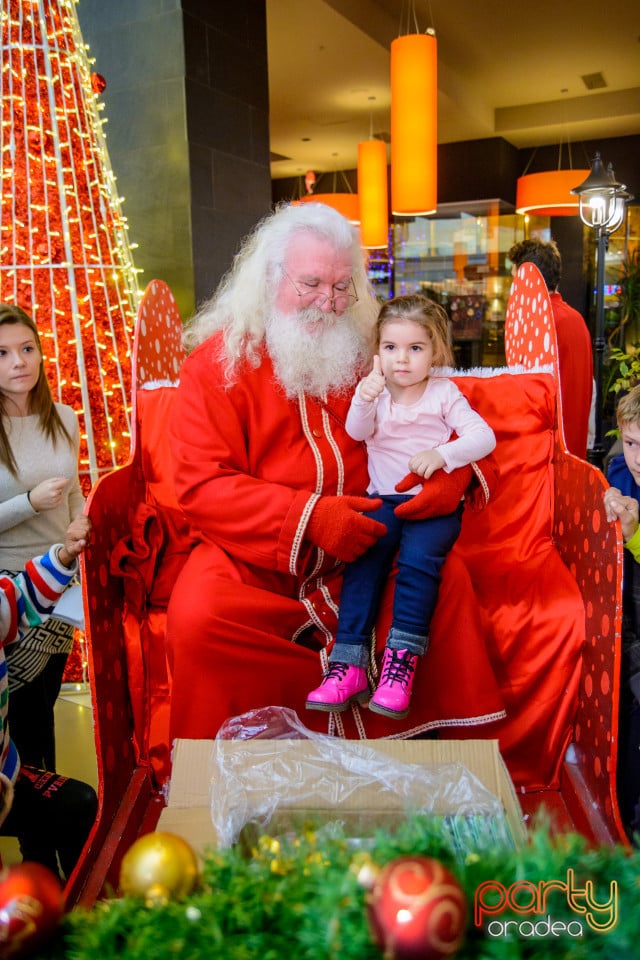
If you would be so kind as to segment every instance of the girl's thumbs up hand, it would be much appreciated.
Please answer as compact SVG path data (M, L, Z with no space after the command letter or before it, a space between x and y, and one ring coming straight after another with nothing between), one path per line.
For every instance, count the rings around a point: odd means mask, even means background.
M364 400L372 402L381 394L385 386L385 378L382 372L381 361L379 355L375 355L373 359L373 370L360 383L358 387L359 396Z

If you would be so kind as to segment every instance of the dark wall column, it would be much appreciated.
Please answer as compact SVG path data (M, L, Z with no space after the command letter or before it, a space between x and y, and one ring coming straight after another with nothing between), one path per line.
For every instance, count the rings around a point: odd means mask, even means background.
M162 279L171 287L184 320L191 315L196 304L209 296L230 264L242 236L270 209L270 198L266 16L263 0L83 0L77 6L82 35L96 61L93 69L104 76L108 84L101 98L105 104L107 147L129 225L129 239L138 246L133 253L142 288L153 279Z
M241 239L270 208L271 196L269 131L268 73L265 0L182 0L186 67L186 110L190 176L195 298L198 303L210 296L222 275L229 267Z
M588 289L585 282L584 263L584 230L582 222L578 215L566 217L554 217L550 219L550 230L551 236L556 242L562 258L562 274L559 286L559 290L564 300L580 312L587 323L589 314Z

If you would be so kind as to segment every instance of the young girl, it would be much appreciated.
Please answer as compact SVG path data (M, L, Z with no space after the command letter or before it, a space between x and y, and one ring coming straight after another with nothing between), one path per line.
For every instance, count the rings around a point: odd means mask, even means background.
M71 407L54 402L45 373L40 339L33 319L18 306L0 303L0 571L18 573L32 556L45 553L51 543L62 541L70 521L83 513L84 501L78 478L79 429L77 417ZM54 706L60 688L64 666L73 641L73 626L52 618L44 625L28 631L19 647L8 648L7 659L11 689L10 720L13 737L25 764L55 771Z
M444 516L407 520L397 514L397 507L423 488L421 483L399 496L395 488L410 471L426 481L438 470L451 471L487 456L496 446L492 429L470 406L455 384L447 378L433 375L433 368L452 364L446 315L440 306L420 294L396 297L383 305L377 323L377 351L372 372L357 385L345 427L352 438L366 441L370 481L368 495L382 498L383 506L369 515L385 524L387 531L369 551L345 569L340 601L339 623L327 673L321 685L309 693L306 704L310 710L343 711L353 702L363 702L371 697L366 670L369 660L369 647L380 595L396 554L398 570L394 596L392 624L386 643L380 681L368 708L395 719L407 716L417 660L426 652L430 624L437 598L441 568L460 531L462 506Z

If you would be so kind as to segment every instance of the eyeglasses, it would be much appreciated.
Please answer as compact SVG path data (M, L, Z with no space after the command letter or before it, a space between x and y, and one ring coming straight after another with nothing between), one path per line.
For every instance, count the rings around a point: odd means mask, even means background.
M346 281L343 290L338 284L332 287L333 295L322 294L315 286L299 283L305 289L301 289L287 273L283 271L284 275L291 285L299 299L322 309L328 303L330 303L332 312L343 311L355 304L359 299L353 278Z

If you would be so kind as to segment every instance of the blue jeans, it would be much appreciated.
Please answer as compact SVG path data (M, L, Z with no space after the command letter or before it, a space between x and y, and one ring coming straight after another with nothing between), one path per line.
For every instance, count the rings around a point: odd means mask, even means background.
M331 661L366 667L368 663L371 634L375 623L381 594L396 556L398 570L395 587L391 630L387 639L389 649L406 649L421 657L427 649L429 628L437 600L442 565L460 532L462 505L452 514L421 520L401 520L394 514L394 507L410 498L404 495L385 495L381 508L367 515L385 524L387 531L366 553L345 568L340 600L339 620L335 643L330 656Z

